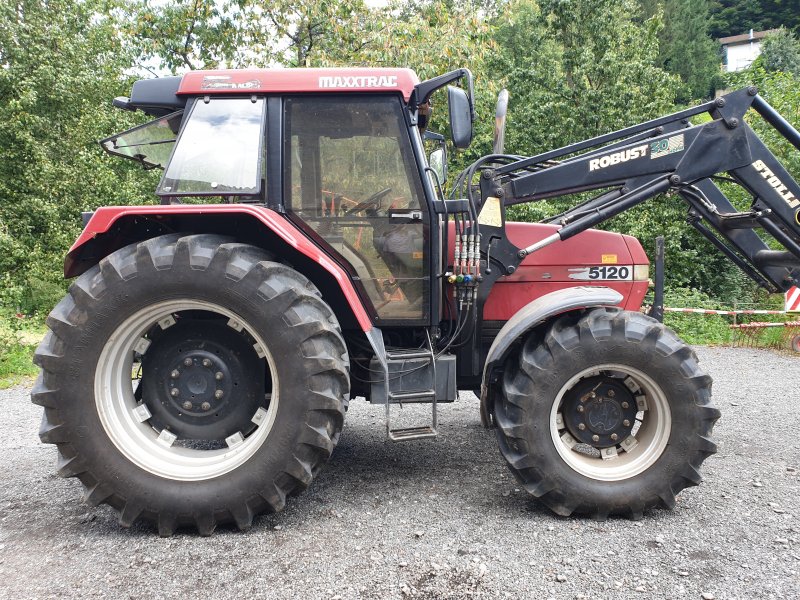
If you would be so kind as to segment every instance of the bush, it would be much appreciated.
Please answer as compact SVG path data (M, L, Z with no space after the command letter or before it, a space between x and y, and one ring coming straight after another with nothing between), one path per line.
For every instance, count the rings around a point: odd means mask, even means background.
M664 324L671 328L687 343L709 345L726 344L732 342L732 333L730 327L733 318L726 316L718 315L683 313L668 313L664 315ZM671 307L700 308L720 310L724 308L716 301L706 294L698 290L682 288L665 291L665 305Z

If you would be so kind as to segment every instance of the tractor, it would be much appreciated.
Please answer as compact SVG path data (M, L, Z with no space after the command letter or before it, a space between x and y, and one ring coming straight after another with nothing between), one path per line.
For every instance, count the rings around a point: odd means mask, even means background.
M481 423L495 430L501 454L525 491L559 515L640 517L652 507L674 507L678 492L701 481L700 464L717 449L710 435L720 412L712 405L711 382L692 349L656 318L641 311L650 282L650 260L637 239L593 227L647 200L669 192L686 201L688 222L758 284L777 293L800 282L800 187L743 119L748 111L761 116L800 150L800 134L751 87L683 111L531 157L506 154L503 145L507 94L498 101L495 149L447 182L447 145L463 150L471 144L475 116L472 75L464 68L422 82L409 68L202 70L134 83L130 98L114 98L116 108L148 114L153 120L100 141L103 151L163 172L156 191L158 205L101 207L84 215L84 229L65 257L64 277L76 279L47 319L49 332L34 355L40 370L31 401L45 408L39 438L58 447L58 474L81 480L88 503L111 505L123 527L149 521L163 537L185 527L209 536L223 522L247 530L259 513L281 511L290 497L308 487L337 446L351 398L385 406L386 437L394 443L436 437L438 407L465 391L479 394ZM581 199L538 224L506 221L508 206L564 196ZM434 94L447 95L448 137L428 130ZM749 208L737 210L718 185L720 179L736 182L753 196ZM428 403L424 424L398 427L398 412L411 403ZM711 116L697 125L690 119L704 112Z

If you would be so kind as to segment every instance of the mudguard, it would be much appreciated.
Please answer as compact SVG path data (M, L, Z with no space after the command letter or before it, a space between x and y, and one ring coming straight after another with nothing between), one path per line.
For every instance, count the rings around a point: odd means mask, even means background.
M169 205L101 207L93 213L84 230L69 251L65 260L64 272L66 277L73 277L85 271L114 251L128 244L170 231L183 230L180 221L196 223L198 218L213 219L234 216L242 220L255 220L259 225L273 234L285 244L319 265L332 276L342 293L358 324L364 332L369 332L374 326L347 272L280 214L266 207L243 204L224 204L220 205ZM135 224L135 233L123 234L123 224ZM162 225L168 229L159 230Z
M499 331L489 350L484 367L481 390L480 407L482 424L487 428L492 427L491 416L493 400L492 390L490 384L494 371L502 367L514 344L534 328L552 317L572 310L603 306L615 306L623 302L624 296L617 291L604 287L570 287L547 294L531 302L514 314Z

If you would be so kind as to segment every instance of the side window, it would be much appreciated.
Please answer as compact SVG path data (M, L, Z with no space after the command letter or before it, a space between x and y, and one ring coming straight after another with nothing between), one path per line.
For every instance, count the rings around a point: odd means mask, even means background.
M251 195L260 192L263 168L264 112L265 101L262 97L254 101L248 98L213 98L208 102L197 100L178 139L173 153L157 191L160 195Z
M399 99L392 96L366 98L351 96L347 98L306 97L286 99L285 109L287 163L292 173L287 182L286 204L355 269L380 318L384 320L422 319L427 316L429 285L427 250L429 232L419 175Z

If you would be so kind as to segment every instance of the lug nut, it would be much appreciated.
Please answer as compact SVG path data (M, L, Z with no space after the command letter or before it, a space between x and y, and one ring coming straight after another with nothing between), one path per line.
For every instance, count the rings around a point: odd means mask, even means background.
M210 359L207 358L202 360L202 365L207 368L211 367L212 363Z
M214 394L215 399L219 400L220 399L224 396L224 394L223 390L216 390Z
M578 429L582 431L586 429L586 425L583 423L579 423L578 425Z
M216 372L215 376L215 380L220 381L224 378L224 374L221 372Z
M592 440L595 442L599 442L599 435L596 434L592 436Z
M615 392L613 389L609 389L608 392L608 397L613 398L616 396Z
M209 402L203 402L201 405L201 409L205 411L206 411L210 410L211 406Z
M585 409L584 408L582 405L580 405L577 407L577 411L580 413L583 413Z
M610 437L612 441L616 441L618 439L618 435L616 433L612 433Z
M188 357L184 359L183 364L188 367L193 365L193 360L190 358Z
M621 405L623 409L625 409L629 408L629 403L627 402L621 402L623 403Z
M171 372L171 378L176 379L180 377L180 372L176 369Z
M623 425L626 427L630 426L630 421L626 419L626 420L623 421Z
M191 410L193 405L192 404L192 403L188 401L184 401L186 402L183 402L182 407L186 410Z
M180 393L178 389L176 388L172 388L170 391L171 396L173 397L177 397Z

